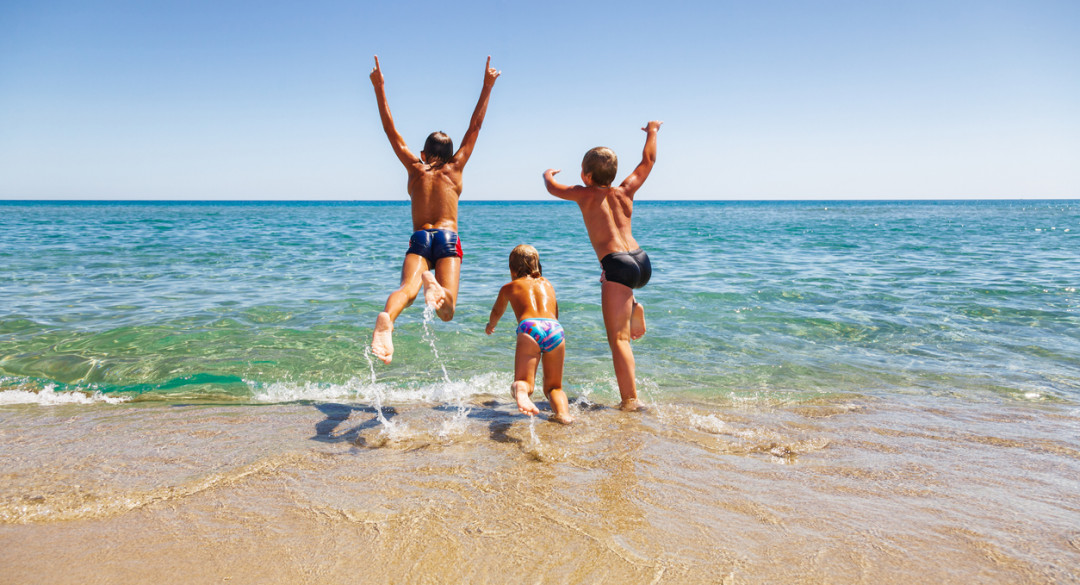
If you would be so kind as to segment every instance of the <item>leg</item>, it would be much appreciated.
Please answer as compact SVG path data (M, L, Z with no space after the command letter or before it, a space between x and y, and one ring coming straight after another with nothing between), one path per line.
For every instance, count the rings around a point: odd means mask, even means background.
M646 332L646 325L643 305L641 303L637 302L635 297L633 304L633 308L630 319L631 335L631 340L636 340L642 337Z
M602 283L602 309L609 346L612 352L613 362L621 397L620 408L624 410L636 410L640 408L637 398L635 375L635 363L630 343L631 315L633 311L633 289L619 283L609 281Z
M417 254L406 254L402 269L401 283L398 289L389 295L383 312L378 315L371 347L374 354L385 363L390 363L393 355L392 331L394 322L404 308L411 305L419 292L421 281L421 276L428 268L427 260Z
M529 397L533 390L536 370L539 364L540 352L539 346L533 338L525 333L519 333L517 339L515 362L515 379L511 388L511 396L514 397L521 412L531 416L539 414L539 410Z
M444 321L449 321L453 318L459 285L461 259L454 256L439 259L436 263L435 270L435 275L425 274L423 278L425 293L425 302L434 307L438 316Z
M542 355L544 387L544 393L551 405L554 414L548 420L565 424L571 423L573 419L569 411L568 399L562 388L563 365L565 353L565 342L556 348Z

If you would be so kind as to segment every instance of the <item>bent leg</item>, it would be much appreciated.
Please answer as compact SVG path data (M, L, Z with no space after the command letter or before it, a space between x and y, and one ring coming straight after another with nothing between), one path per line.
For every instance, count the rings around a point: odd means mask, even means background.
M535 340L527 334L522 333L517 336L515 363L515 379L511 388L511 396L516 400L519 410L523 413L531 416L539 414L539 410L529 397L533 390L536 370L539 363L540 353L539 347Z
M389 295L384 310L377 318L371 348L373 353L385 363L391 363L394 350L392 340L393 323L405 307L411 305L419 292L421 281L421 276L428 268L427 260L417 254L406 254L402 269L401 283L398 289Z
M633 307L630 320L631 338L633 340L639 339L646 334L646 325L643 305L641 303L637 302L635 297L633 303Z
M624 410L636 410L640 407L637 398L635 375L635 362L630 343L631 316L633 311L633 290L623 284L607 281L602 284L602 310L609 346L611 350L615 372L621 398L620 408Z
M544 387L544 393L552 407L553 413L549 420L565 424L570 424L574 420L569 411L568 399L562 388L562 379L565 350L565 342L554 349L542 355Z
M434 307L437 315L444 321L449 321L453 318L459 286L461 259L455 256L440 259L436 262L435 275L425 274L423 280L425 295L425 302Z

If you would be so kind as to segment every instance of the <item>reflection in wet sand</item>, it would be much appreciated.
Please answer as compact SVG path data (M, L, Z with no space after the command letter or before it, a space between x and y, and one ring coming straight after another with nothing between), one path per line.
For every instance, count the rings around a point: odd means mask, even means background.
M462 412L457 405L410 404L376 409L366 404L318 403L171 406L162 404L13 406L0 410L4 464L0 486L0 582L76 583L93 574L101 582L418 583L564 582L569 583L1063 583L1080 581L1080 443L1075 432L1080 415L1066 406L956 404L925 409L908 397L903 405L853 395L817 401L748 405L685 403L656 404L644 416L577 404L576 424L566 427L520 416L508 400L482 397L469 404L460 431L447 436L444 424Z

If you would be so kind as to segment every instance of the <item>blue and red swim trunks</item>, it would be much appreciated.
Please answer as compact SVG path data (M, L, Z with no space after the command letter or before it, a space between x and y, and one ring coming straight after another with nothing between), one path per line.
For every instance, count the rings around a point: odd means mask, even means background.
M407 254L415 254L423 257L433 263L441 258L452 257L464 258L459 236L455 231L442 229L428 229L415 231L410 239Z

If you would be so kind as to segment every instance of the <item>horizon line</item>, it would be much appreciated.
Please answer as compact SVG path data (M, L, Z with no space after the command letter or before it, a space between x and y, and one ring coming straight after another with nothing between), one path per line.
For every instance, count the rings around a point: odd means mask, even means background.
M1048 197L985 197L895 198L755 198L729 199L636 199L635 203L703 203L728 202L921 202L1034 201L1080 201L1080 196L1050 196ZM412 204L409 199L245 199L240 198L218 199L145 199L127 198L123 199L75 198L0 198L0 204L13 203L137 203L142 204L165 203L348 203L387 203ZM550 197L541 199L471 199L459 200L459 204L486 203L575 203L571 201Z

